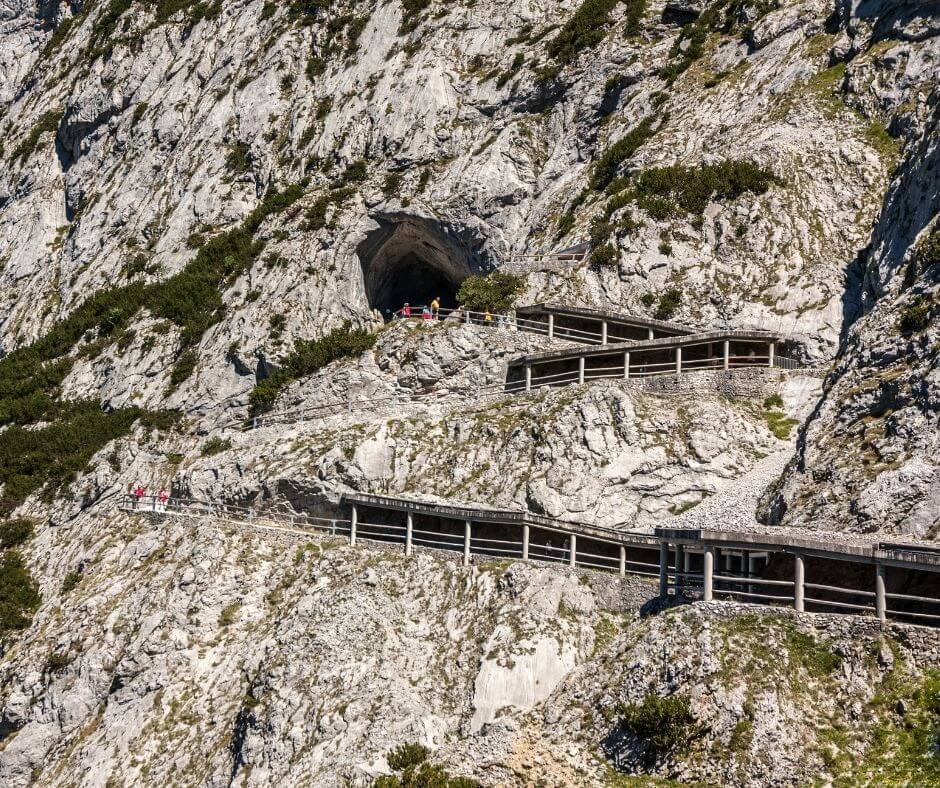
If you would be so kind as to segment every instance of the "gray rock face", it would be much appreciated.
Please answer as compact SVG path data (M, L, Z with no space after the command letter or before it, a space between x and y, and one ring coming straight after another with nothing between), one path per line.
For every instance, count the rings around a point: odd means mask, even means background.
M651 584L522 565L482 564L465 569L423 552L410 561L395 553L205 524L149 521L110 514L114 497L132 485L264 505L296 489L330 501L348 489L499 505L622 527L681 524L753 528L758 498L763 519L806 528L939 536L938 275L930 240L938 225L940 18L933 3L808 0L742 3L713 19L705 2L651 0L637 21L618 3L597 41L556 63L552 44L576 3L434 3L416 16L397 0L339 1L312 21L298 5L254 0L177 4L0 2L0 352L27 345L104 289L162 284L192 262L203 243L239 226L275 189L299 183L304 193L291 207L260 222L250 241L265 248L218 285L222 308L192 345L196 368L182 383L171 378L184 343L180 326L143 309L114 342L91 330L77 342L62 396L183 413L178 431L136 430L102 448L58 499L32 494L17 512L36 519L35 537L22 549L43 598L31 626L6 642L0 663L0 783L114 785L365 785L388 770L389 749L421 741L452 771L495 784L604 784L607 767L673 779L747 786L827 780L874 785L883 776L868 757L875 725L901 731L917 710L913 691L880 704L900 684L914 689L940 657L933 633L915 628L878 630L864 619L797 618L716 604L662 613ZM656 392L614 381L510 397L498 393L508 358L550 346L541 337L456 324L382 327L384 310L437 293L451 300L462 277L502 266L525 275L519 304L545 300L648 314L666 312L691 325L771 328L800 342L808 362L829 370L822 396L812 378L783 374L772 383L784 406L666 381ZM378 331L375 349L292 382L278 397L278 409L342 407L327 417L242 431L250 389L278 367L297 339L317 339L345 325ZM649 198L598 180L680 165L680 184L727 159L749 160L774 175L766 190L730 187L699 204L678 189ZM705 733L685 750L657 758L618 722L625 706L654 695L684 695ZM588 240L611 253L569 268L522 256ZM655 133L617 164L618 143L647 120ZM681 24L709 24L699 53ZM794 451L782 417L805 421Z

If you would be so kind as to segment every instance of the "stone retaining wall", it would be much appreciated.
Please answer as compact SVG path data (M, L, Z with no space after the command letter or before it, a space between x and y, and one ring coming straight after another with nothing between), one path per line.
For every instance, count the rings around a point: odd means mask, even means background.
M635 379L632 384L648 393L677 394L713 391L735 398L745 398L762 399L777 391L779 384L790 374L784 370L765 367L752 367L727 370L705 370L685 372L680 375L665 375Z

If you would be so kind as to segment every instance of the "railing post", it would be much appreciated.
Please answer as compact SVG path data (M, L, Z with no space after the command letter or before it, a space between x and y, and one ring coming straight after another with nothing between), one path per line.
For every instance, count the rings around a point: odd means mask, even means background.
M625 350L624 357L624 380L628 380L630 376L630 352Z
M470 562L471 525L471 520L465 520L464 539L463 562L463 566L468 566Z
M258 419L256 415L255 417L252 418L252 429L256 429L257 427L257 423Z
M552 340L554 336L554 314L549 312L548 317L548 339Z
M885 577L885 566L880 563L876 565L875 592L876 614L880 622L886 622L886 600Z
M608 324L607 320L603 320L601 324L601 344L605 346L608 342Z
M528 560L529 556L529 551L530 529L528 524L523 524L522 558L522 560Z
M569 561L569 567L576 567L576 549L577 539L576 535L572 533L570 536Z
M768 346L768 351L769 367L774 367L775 346L775 342L770 342Z
M585 356L579 357L578 376L578 383L582 385L585 381Z
M664 541L660 543L659 568L659 596L663 597L667 596L668 586L668 556L669 550L668 543Z
M619 576L624 577L626 573L626 549L624 545L620 545L619 550Z
M406 529L405 552L405 556L410 556L412 552L413 522L413 514L408 511L406 521Z
M675 367L677 375L681 374L682 370L682 350L681 346L676 348L675 353Z
M683 544L677 544L675 548L675 565L674 569L675 579L675 586L677 594L684 585L684 576L685 552Z
M725 340L723 344L723 369L728 370L730 365L730 344L729 340Z
M470 311L469 309L465 309L464 313L465 321L466 325L471 323L471 316Z
M714 547L706 545L704 550L703 561L703 600L707 602L713 600Z
M525 389L526 393L531 392L531 388L532 372L531 364L527 363L525 366Z
M648 327L648 340L653 340L654 338L654 330L652 327Z
M354 547L356 543L356 537L357 517L358 513L356 504L352 504L351 512L349 544Z
M805 612L804 592L805 572L803 556L797 552L794 556L794 609L798 612Z

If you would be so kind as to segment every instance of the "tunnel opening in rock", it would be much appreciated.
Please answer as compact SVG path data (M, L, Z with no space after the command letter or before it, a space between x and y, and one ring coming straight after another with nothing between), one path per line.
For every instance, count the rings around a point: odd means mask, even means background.
M483 250L483 239L470 230L456 228L435 220L406 214L382 214L371 217L379 224L357 247L369 308L379 311L386 320L407 303L415 310L438 299L443 310L458 306L457 295L461 282L469 276L489 270L489 260Z

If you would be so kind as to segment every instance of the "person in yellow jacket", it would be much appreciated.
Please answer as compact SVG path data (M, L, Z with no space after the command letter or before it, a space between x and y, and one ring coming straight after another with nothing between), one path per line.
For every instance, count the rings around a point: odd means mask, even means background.
M439 297L435 297L431 302L430 306L431 310L432 319L439 320L440 304Z

